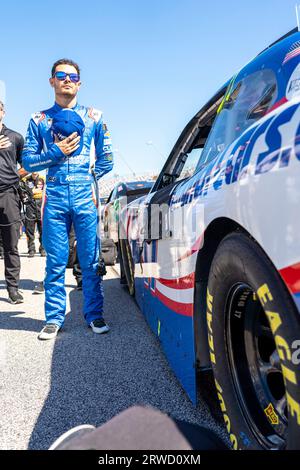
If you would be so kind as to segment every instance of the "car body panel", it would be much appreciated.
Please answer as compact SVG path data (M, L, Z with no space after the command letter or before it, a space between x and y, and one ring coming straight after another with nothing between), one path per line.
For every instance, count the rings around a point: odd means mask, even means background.
M296 33L268 49L243 68L232 80L232 85L256 72L269 68L277 77L277 96L267 114L248 127L227 147L192 176L162 189L158 186L164 177L160 175L150 194L127 206L121 215L121 223L129 240L135 268L135 283L136 299L152 330L160 340L167 357L176 375L192 401L196 402L196 359L194 322L195 286L196 263L204 243L208 228L218 220L229 220L246 232L259 244L282 277L300 312L300 219L299 215L300 187L300 33ZM162 223L167 226L166 236L152 239L145 235L145 217L152 201L164 202L168 208ZM171 158L186 136L184 131L171 153ZM192 120L186 129L194 125ZM162 174L168 166L169 159L164 168ZM204 309L200 315L207 315Z
M112 240L116 243L118 243L118 234L119 214L122 208L128 203L138 198L142 195L150 191L150 190L153 185L153 181L131 181L118 183L112 191L103 209L104 229L104 237Z

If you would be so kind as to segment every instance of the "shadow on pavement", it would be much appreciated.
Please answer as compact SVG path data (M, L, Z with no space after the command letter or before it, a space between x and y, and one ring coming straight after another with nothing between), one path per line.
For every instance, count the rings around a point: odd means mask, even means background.
M19 284L19 288L21 291L24 290L33 290L36 284L41 281L37 281L30 279L21 279ZM0 290L5 290L6 292L6 285L5 281L1 280L0 283ZM4 300L6 299L1 298L0 300Z
M87 327L82 314L82 293L73 290L70 294L71 313L67 315L64 327L57 337L53 350L50 391L35 425L28 445L29 449L47 449L56 438L69 429L80 424L91 424L99 426L123 410L134 404L148 404L170 413L181 419L188 419L193 422L199 421L199 413L189 401L169 368L156 339L150 332L137 306L125 290L120 287L118 278L104 281L105 293L105 318L112 330L106 335L96 335Z
M0 311L0 330L13 330L26 331L39 332L44 324L44 321L30 318L18 317L18 315L22 315L26 313L25 311Z

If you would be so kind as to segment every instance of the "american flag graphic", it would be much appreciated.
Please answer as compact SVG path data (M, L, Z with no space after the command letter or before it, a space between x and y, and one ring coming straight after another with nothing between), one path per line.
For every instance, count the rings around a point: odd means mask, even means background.
M286 55L283 61L283 65L284 64L293 58L300 54L300 41L297 41L291 46Z

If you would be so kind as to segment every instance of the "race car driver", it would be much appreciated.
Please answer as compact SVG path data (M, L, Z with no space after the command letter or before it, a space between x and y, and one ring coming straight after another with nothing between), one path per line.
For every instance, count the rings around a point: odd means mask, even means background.
M22 158L23 166L30 172L47 169L46 188L46 199L44 204L43 225L43 245L47 253L45 284L45 309L46 323L39 335L39 339L44 340L55 338L65 319L66 295L64 284L65 270L68 259L69 249L68 239L70 228L73 222L76 234L79 259L82 270L85 320L95 333L105 333L110 330L103 317L103 293L102 278L97 273L100 246L97 234L97 212L92 193L92 178L90 173L91 145L94 140L95 152L95 171L97 180L113 168L113 157L110 136L100 111L77 104L77 94L80 88L80 69L76 63L68 59L61 59L53 65L50 81L55 93L55 105L49 109L33 115L29 124Z

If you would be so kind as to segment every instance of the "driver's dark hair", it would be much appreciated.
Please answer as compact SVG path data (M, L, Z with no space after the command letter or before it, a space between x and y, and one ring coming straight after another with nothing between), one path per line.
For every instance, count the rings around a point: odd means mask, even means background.
M56 67L60 65L70 65L74 67L77 71L77 72L80 77L80 70L79 65L75 62L69 59L64 58L64 59L57 60L53 65L52 67L51 74L51 75L53 78L56 70Z

